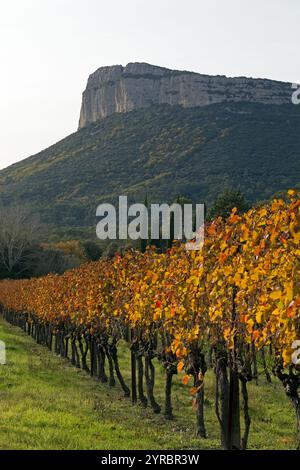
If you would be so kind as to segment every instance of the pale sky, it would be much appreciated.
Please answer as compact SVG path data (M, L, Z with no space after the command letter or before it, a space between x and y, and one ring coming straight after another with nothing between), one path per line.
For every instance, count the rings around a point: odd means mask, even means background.
M88 75L101 66L139 61L172 68L195 71L201 73L270 78L285 81L300 82L300 0L294 0L0 0L0 136L1 150L0 168L27 157L53 144L77 129L82 92L85 88Z

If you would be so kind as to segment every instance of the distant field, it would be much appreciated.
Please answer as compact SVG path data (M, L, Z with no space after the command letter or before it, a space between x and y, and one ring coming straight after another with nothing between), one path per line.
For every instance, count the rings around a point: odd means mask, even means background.
M153 415L150 410L131 405L130 399L123 398L122 392L118 386L112 389L91 378L83 371L73 368L67 361L56 356L37 344L20 330L9 325L0 318L0 339L6 343L8 364L0 367L0 449L111 449L219 449L219 432L217 420L214 413L213 393L214 379L212 371L207 374L206 387L206 423L209 436L207 440L199 440L194 437L194 415L189 394L189 387L181 384L179 377L174 379L174 412L177 418L173 421L166 421L162 415ZM273 384L269 386L261 375L258 386L253 383L249 385L250 410L252 418L249 447L253 449L294 449L296 445L296 437L294 413L279 383L273 380ZM128 384L130 371L126 369L129 359L129 351L125 345L119 349L121 367ZM158 402L163 404L163 393L164 387L163 372L157 365L156 397Z

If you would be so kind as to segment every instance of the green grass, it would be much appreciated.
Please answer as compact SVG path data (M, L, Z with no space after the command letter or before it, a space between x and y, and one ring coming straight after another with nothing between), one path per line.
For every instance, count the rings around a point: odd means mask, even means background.
M18 328L13 327L0 319L0 339L6 343L7 351L7 364L0 367L0 449L115 449L219 449L219 430L214 411L213 393L214 385L213 373L208 372L206 383L206 422L208 434L208 440L199 440L194 437L194 413L188 387L181 384L180 377L176 377L174 383L174 410L176 417L174 421L166 421L162 415L153 415L151 410L131 405L130 399L123 398L122 392L118 386L112 389L89 377L86 373L71 366L68 361L55 356L43 347L38 345ZM249 390L252 421L249 444L250 448L263 449L292 449L296 447L295 419L293 411L278 381L269 386L261 376L259 387L251 383ZM129 351L125 344L120 349L120 365L126 379L129 384ZM156 397L159 403L163 404L164 377L161 368L157 365Z

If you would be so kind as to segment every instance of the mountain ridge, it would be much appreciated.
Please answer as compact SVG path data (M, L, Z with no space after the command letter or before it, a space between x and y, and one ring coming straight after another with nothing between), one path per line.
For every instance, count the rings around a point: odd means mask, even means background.
M123 113L160 104L179 105L186 107L206 106L221 102L239 102L243 101L267 104L287 104L291 102L291 84L273 80L257 78L216 76L187 71L174 70L141 62L130 62L126 66L118 65L100 67L89 76L86 88L83 94L79 122L79 129L115 113Z

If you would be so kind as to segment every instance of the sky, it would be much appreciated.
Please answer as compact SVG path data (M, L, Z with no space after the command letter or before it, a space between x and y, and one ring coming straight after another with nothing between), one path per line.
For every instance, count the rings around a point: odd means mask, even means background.
M171 68L215 75L259 77L300 83L300 61L298 49L300 42L300 0L52 0L0 0L0 169L38 152L77 130L82 93L86 85L88 75L101 66L140 61Z

